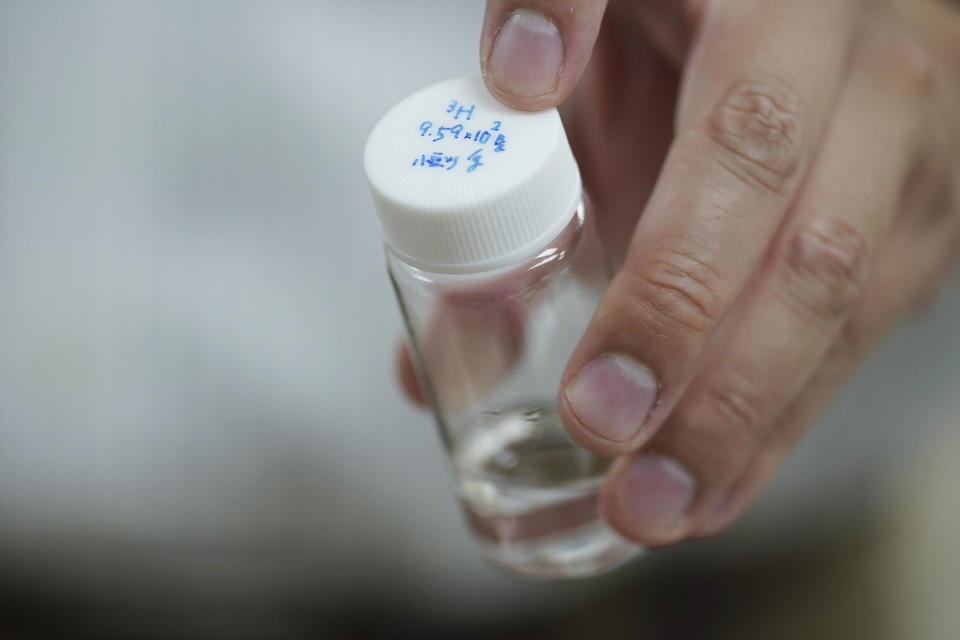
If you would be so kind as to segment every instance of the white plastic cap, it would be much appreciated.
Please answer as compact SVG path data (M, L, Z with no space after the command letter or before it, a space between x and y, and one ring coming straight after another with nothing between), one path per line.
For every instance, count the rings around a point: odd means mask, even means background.
M500 267L531 253L557 236L570 221L580 203L581 187L579 172L556 109L532 114L511 109L491 98L479 76L446 81L421 90L393 107L376 125L368 138L364 155L364 167L387 243L408 263L436 273L462 273Z

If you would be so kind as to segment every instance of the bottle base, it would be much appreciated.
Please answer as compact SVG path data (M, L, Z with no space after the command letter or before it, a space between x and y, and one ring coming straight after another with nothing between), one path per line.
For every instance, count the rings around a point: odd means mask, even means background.
M645 549L625 540L601 524L584 527L585 531L572 531L525 544L503 545L493 545L482 539L477 540L482 557L499 569L519 577L536 580L572 580L599 575L616 569L644 554Z
M469 527L484 557L498 567L515 574L541 579L572 579L586 577L609 571L640 555L643 549L622 538L607 526L599 510L599 496L610 461L590 453L576 445L565 432L554 407L549 403L530 402L486 413L486 418L462 439L456 452L454 471L461 505Z

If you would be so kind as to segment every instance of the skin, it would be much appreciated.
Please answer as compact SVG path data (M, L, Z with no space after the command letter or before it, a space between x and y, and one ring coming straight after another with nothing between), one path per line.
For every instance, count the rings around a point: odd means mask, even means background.
M759 493L796 442L879 338L902 317L934 300L960 253L960 11L956 3L934 0L640 0L629 2L591 0L488 0L479 56L489 90L502 102L519 109L536 110L562 105L567 129L618 271L565 370L557 403L571 437L595 453L619 457L607 479L601 503L607 520L625 537L654 547L714 534L733 522ZM635 434L625 440L607 439L581 420L564 391L596 356L623 354L648 367L660 385L656 403ZM518 8L535 10L554 23L563 42L563 62L552 88L531 93L499 81L493 58L494 45L506 20ZM692 482L692 497L677 517L664 522L632 511L628 472L638 460L662 455L682 467ZM405 355L400 357L400 379L413 397L419 392Z

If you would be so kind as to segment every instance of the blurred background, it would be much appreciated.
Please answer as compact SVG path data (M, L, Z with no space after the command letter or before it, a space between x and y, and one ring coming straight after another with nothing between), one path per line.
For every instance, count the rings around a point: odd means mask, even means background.
M955 278L936 307L900 327L866 365L741 523L721 537L656 553L604 579L561 585L528 583L502 576L478 560L458 513L430 417L405 404L392 378L392 352L402 326L383 267L378 228L359 161L366 135L383 111L417 88L448 77L476 72L482 1L276 1L0 0L0 637L571 638L956 638L960 565L954 549L960 522L960 282Z

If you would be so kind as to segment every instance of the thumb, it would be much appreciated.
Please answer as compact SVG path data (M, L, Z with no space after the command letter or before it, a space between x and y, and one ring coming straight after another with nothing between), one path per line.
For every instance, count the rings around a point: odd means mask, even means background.
M480 54L481 69L488 88L493 95L506 105L522 110L541 110L556 106L570 94L584 70L597 36L607 0L536 0L532 2L517 0L488 0L481 37Z

